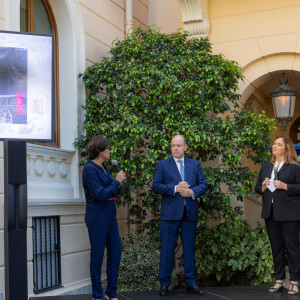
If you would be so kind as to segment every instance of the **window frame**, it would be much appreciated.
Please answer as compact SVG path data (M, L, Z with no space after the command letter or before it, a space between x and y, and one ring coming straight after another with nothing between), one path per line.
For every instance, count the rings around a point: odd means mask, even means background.
M35 144L47 146L51 147L60 148L60 124L59 91L59 61L58 48L59 50L58 34L56 22L54 16L53 11L49 2L49 0L41 0L45 6L49 19L54 37L54 82L55 110L54 114L55 130L54 134L55 140L54 142L32 142ZM27 8L28 10L27 19L28 33L35 33L34 28L35 30L34 23L34 0L27 0Z
M290 128L290 130L289 135L292 140L293 144L299 144L298 141L300 142L300 140L298 140L298 133L300 133L299 126L300 128L300 117L298 117L292 124Z

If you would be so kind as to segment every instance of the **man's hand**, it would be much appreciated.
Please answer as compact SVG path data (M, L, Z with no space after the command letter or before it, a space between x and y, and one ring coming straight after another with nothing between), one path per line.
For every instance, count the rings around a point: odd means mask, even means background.
M185 181L181 181L177 186L177 192L180 192L178 191L185 189L187 189L191 186Z
M177 186L176 191L183 197L191 197L193 196L193 192L190 188L189 190L190 185L185 181L181 181Z
M181 189L176 191L183 197L192 197L193 195L193 191L191 189L187 188L188 189Z

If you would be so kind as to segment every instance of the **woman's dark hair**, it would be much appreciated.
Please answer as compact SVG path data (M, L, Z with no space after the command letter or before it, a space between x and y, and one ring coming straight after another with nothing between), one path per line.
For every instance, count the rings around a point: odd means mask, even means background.
M88 158L92 160L97 158L99 156L100 152L102 152L106 149L110 149L112 145L112 142L105 138L100 136L95 136L97 137L93 137L88 144L87 151L88 149Z

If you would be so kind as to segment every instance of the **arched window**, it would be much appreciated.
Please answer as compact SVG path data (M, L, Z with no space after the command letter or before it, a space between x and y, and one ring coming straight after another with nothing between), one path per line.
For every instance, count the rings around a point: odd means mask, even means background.
M58 37L56 24L54 16L50 5L48 0L20 0L20 31L25 32L45 34L54 34L54 55L55 97L55 130L54 139L55 139L53 143L47 143L47 146L60 147L59 124L59 100L58 61Z
M290 137L292 140L294 145L295 144L300 144L300 117L298 117L293 123L290 129Z

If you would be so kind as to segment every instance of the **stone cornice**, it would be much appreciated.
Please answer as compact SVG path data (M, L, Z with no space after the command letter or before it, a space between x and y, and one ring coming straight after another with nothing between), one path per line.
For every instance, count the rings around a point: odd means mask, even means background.
M85 199L77 198L77 199L74 198L70 199L52 199L42 200L32 199L28 199L28 217L40 216L67 215L73 215L84 214L86 205L85 203Z

